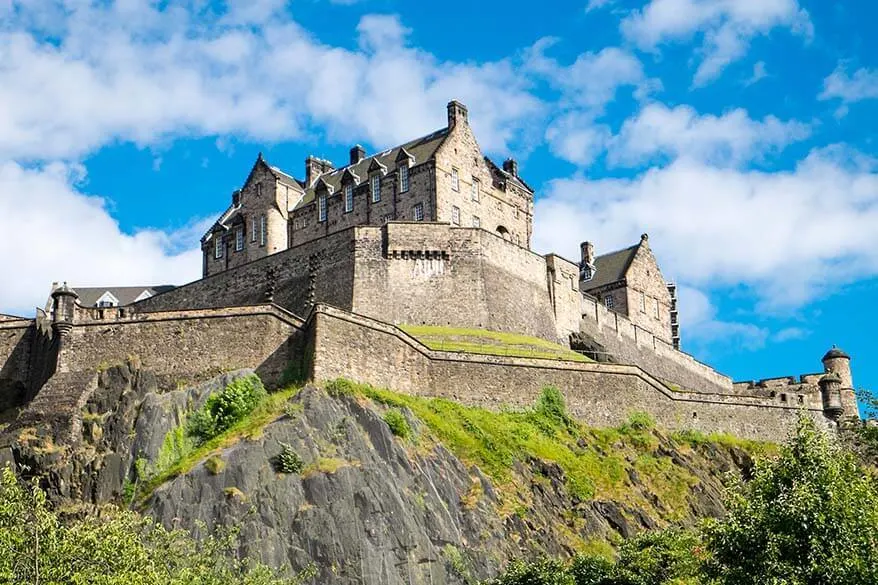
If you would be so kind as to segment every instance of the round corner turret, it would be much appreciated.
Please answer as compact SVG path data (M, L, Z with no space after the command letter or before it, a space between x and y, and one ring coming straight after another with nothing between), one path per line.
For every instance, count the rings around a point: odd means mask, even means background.
M835 418L843 417L848 418L859 418L859 411L852 379L851 360L850 355L838 347L834 346L821 358L827 375L820 379L820 385L824 400L824 411L826 411L827 398L831 399L831 412ZM830 396L828 397L824 388L831 388ZM836 395L840 410L836 413ZM826 412L829 417L830 412Z
M74 320L75 310L75 306L78 299L78 294L64 282L61 286L57 287L52 291L51 296L53 300L53 326L62 336L69 332Z
M844 408L842 404L841 389L842 379L836 372L829 372L820 378L818 383L820 388L824 413L826 417L834 421L838 420L844 412Z

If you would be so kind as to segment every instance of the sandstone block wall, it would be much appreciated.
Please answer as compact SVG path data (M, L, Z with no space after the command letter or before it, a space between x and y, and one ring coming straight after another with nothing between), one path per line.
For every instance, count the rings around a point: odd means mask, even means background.
M21 400L24 396L27 388L32 348L36 334L36 327L33 321L17 319L8 319L0 322L0 410L10 407Z
M393 326L318 305L309 324L315 351L311 373L316 381L345 377L422 396L449 398L467 404L496 409L502 406L531 406L544 385L553 385L562 390L572 413L585 423L600 426L621 424L634 411L648 412L663 426L674 429L694 429L706 432L728 432L742 437L766 440L783 440L795 422L800 406L779 404L756 397L718 396L674 391L636 366L605 364L582 364L569 362L455 354L428 350ZM821 410L805 407L806 411L824 426L828 424Z

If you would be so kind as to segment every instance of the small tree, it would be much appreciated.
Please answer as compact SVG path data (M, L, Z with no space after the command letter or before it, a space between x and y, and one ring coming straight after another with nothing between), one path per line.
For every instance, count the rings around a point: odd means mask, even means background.
M878 583L878 488L851 454L838 446L807 417L801 416L795 435L783 448L778 458L757 463L751 481L733 484L727 503L728 516L706 527L707 546L712 557L707 564L707 573L721 585L768 584L801 585L862 585Z

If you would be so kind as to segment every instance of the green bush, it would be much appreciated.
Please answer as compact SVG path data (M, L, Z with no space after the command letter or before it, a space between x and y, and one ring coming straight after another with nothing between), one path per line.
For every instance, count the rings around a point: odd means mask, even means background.
M222 391L211 395L203 407L188 418L186 432L200 442L206 441L222 433L251 413L267 394L261 381L255 374L245 377L236 379L225 387Z
M648 413L639 411L635 411L630 414L626 425L635 430L641 431L648 430L655 428L656 423L654 418Z
M289 444L281 442L282 451L274 457L273 464L276 471L287 474L300 473L304 467L304 463L301 458Z
M391 409L386 412L383 419L388 425L393 434L401 438L405 439L411 436L412 430L405 417L399 410Z
M547 419L555 425L571 428L575 427L575 423L567 412L566 405L562 394L555 386L547 386L543 388L534 408L535 413Z
M225 469L226 465L224 461L218 456L212 456L205 461L205 466L209 473L213 475L217 475Z
M349 380L340 377L339 379L333 380L325 384L325 389L330 396L334 397L349 396L356 393L356 385Z

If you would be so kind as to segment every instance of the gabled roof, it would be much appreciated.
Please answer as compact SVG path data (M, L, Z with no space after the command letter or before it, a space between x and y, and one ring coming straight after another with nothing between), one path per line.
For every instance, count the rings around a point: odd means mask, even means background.
M362 181L368 177L370 168L374 168L373 164L380 165L384 172L395 170L397 166L397 161L401 150L405 150L414 160L414 164L419 164L432 158L448 134L448 128L443 128L432 133L410 141L402 145L391 148L379 153L365 158L354 164L345 166L320 175L327 185L335 191L340 191L342 178L348 170ZM309 204L315 200L316 180L313 185L305 190L305 195L295 208L299 208Z
M641 244L639 243L633 246L596 257L594 262L595 266L595 276L590 280L582 283L582 289L587 291L599 288L625 279L627 271L631 264Z
M171 285L161 285L159 286L108 287L77 287L73 289L77 293L79 304L86 307L92 307L96 305L99 299L108 293L117 299L120 306L128 305L144 298L148 298L144 293L151 296L174 289L175 287Z

